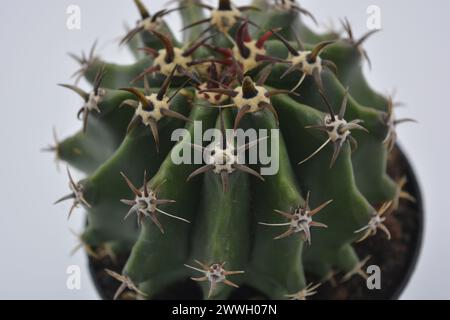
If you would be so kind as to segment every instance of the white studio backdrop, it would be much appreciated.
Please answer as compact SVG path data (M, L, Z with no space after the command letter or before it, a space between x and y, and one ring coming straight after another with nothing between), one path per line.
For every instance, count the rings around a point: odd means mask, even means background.
M86 266L86 260L82 251L70 258L69 252L78 242L70 233L69 228L80 231L84 222L84 215L81 209L75 212L71 221L67 222L69 203L53 206L54 200L68 192L65 170L56 171L51 155L39 153L41 148L52 142L51 128L55 127L60 137L64 137L78 130L81 125L74 116L81 102L77 96L56 86L59 82L68 82L77 65L67 56L67 52L78 52L89 49L95 39L99 39L99 52L104 59L120 62L132 62L127 50L118 48L118 38L124 33L123 22L133 25L139 16L131 0L42 0L36 1L29 0L20 2L9 1L4 3L0 12L0 38L2 45L0 56L1 125L0 192L1 207L0 222L0 299L98 299L97 294L92 286ZM300 3L312 12L320 22L330 26L332 20L339 29L339 18L348 17L357 36L366 32L367 6L376 5L381 8L382 31L365 44L373 63L372 71L365 70L371 84L380 91L387 94L397 88L397 100L406 103L407 107L397 109L398 116L417 118L420 124L408 124L399 128L400 141L413 163L423 188L426 210L426 230L423 250L415 273L403 296L406 299L450 299L450 280L446 273L450 270L450 259L448 245L450 241L450 204L448 192L450 153L447 129L450 116L447 93L450 82L450 44L448 39L450 2L443 0L424 1L390 0L305 0ZM72 265L79 265L82 271L81 290L68 290L66 269ZM67 8L76 4L81 10L81 30L71 31L66 28ZM145 1L153 12L165 7L165 1ZM175 31L182 29L177 14L171 14L169 24ZM235 1L240 5L246 1Z

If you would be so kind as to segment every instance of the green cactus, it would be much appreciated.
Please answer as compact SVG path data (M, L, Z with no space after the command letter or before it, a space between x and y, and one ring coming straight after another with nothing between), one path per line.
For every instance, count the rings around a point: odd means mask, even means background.
M394 119L392 101L373 91L364 79L361 66L367 56L361 45L374 31L356 40L346 19L343 23L349 37L335 32L316 34L304 25L301 18L315 19L311 13L292 0L280 0L271 5L264 0L255 0L251 6L237 7L227 0L220 0L216 8L194 0L180 0L177 7L150 14L140 0L135 0L142 20L122 38L121 45L127 45L138 60L133 65L118 65L106 62L95 55L94 48L88 56L75 57L82 67L76 74L92 83L93 91L88 93L73 85L62 85L80 95L85 102L78 115L84 121L81 131L50 148L64 162L88 175L84 180L75 183L69 172L71 193L60 200L74 199L71 210L82 205L87 212L87 226L80 238L91 258L121 255L128 258L121 274L106 269L111 277L121 282L116 298L129 288L138 297L152 299L192 278L202 289L204 299L227 299L237 287L244 285L271 299L303 299L320 289L305 278L305 272L325 281L340 271L346 279L360 272L363 263L352 248L352 243L369 237L378 230L390 235L383 223L385 214L394 209L399 199L409 197L386 173L387 157L395 142L395 125L403 121ZM192 143L190 137L213 128L224 129L265 129L280 132L242 146L249 150L262 141L277 148L270 156L278 162L277 174L259 175L259 165L238 164L234 142L226 139L214 147L215 154L209 164L175 164L172 155L190 151L204 151L205 146ZM176 41L164 18L175 11L180 12L184 26L181 44ZM188 129L178 142L171 140L172 133L179 128Z

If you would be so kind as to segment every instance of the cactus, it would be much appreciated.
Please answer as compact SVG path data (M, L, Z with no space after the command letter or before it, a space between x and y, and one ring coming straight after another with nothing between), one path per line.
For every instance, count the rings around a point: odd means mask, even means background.
M152 299L192 278L192 283L201 287L205 299L228 299L235 289L244 285L271 299L304 299L320 289L319 284L308 282L305 272L325 281L342 272L344 280L359 274L367 258L357 256L352 246L355 241L363 241L380 230L390 239L390 233L383 223L386 215L391 214L401 199L413 200L402 188L406 182L392 180L386 173L387 159L396 139L395 126L410 119L395 120L392 100L373 91L364 79L361 66L369 58L362 46L373 31L356 40L347 20L342 21L347 35L336 32L317 34L302 23L303 18L315 20L313 15L293 0L279 0L274 3L257 0L251 5L239 7L227 0L219 0L216 8L194 0L179 0L176 7L151 14L140 0L134 0L141 16L136 26L127 32L119 44L129 47L138 61L130 65L118 65L106 62L96 55L94 46L89 55L73 56L81 65L75 77L84 77L94 88L87 93L76 85L61 85L82 96L83 105L78 114L84 124L79 132L49 148L58 158L88 176L79 182L74 181L68 168L71 193L60 200L74 200L70 215L79 205L87 211L87 226L79 238L91 259L122 256L128 257L121 273L104 270L118 286L117 299L128 289L137 298ZM202 123L201 133L216 127L222 132L249 128L279 130L279 135L271 135L243 146L244 151L254 147L263 140L278 147L273 156L280 164L276 174L260 175L258 165L239 164L235 155L237 148L232 140L216 141L210 163L199 164L175 164L171 156L189 150L204 151L205 146L192 143L189 137L197 131L196 123ZM184 25L182 42L177 41L164 19L175 12L180 13ZM171 141L172 132L181 128L188 129L179 141Z

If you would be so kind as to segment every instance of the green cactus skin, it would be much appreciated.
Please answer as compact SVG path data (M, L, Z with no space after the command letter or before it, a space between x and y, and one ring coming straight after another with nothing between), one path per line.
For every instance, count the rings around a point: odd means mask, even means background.
M129 256L122 274L108 273L121 282L118 298L128 286L138 297L151 299L192 277L199 283L205 299L228 299L237 286L247 285L271 299L303 299L312 294L318 287L308 283L304 273L312 274L325 281L334 273L342 272L351 277L362 265L351 245L363 235L355 232L368 224L381 205L395 203L403 193L386 172L389 144L385 139L394 127L386 120L390 114L390 100L371 89L363 76L364 53L361 41L343 37L336 32L320 35L307 28L299 17L315 20L313 16L291 0L268 3L264 0L255 0L253 6L262 10L246 10L225 35L209 20L195 25L217 11L194 0L180 0L177 9L185 26L196 25L183 31L182 43L177 42L163 18L171 12L158 13L157 23L148 30L137 29L128 34L121 44L127 45L137 60L132 65L119 65L105 62L93 54L87 59L79 59L85 79L94 85L100 72L105 70L100 86L105 92L97 106L100 112L91 111L85 129L53 146L59 159L88 175L84 180L72 184L74 207L83 204L87 212L87 227L81 237L83 244L94 252L107 248L111 255L119 254ZM278 146L279 170L277 174L260 178L237 170L228 176L226 191L220 175L210 171L188 179L201 165L177 165L172 162L171 152L181 152L190 142L188 135L175 144L170 138L173 130L185 127L192 136L195 130L193 123L166 116L157 123L160 143L155 143L155 133L146 126L128 127L135 112L125 104L138 105L137 96L122 89L148 87L151 93L158 93L167 78L158 72L149 77L146 85L142 72L153 65L156 58L142 53L140 46L160 50L165 49L158 32L171 39L174 47L185 49L213 32L213 41L194 50L191 58L206 60L173 78L166 96L178 93L169 104L171 110L202 123L203 132L211 128L221 128L221 115L225 128L233 128L237 115L236 108L223 109L198 106L206 103L199 95L196 80L185 76L192 74L205 78L205 66L213 67L210 58L229 69L241 62L213 48L231 48L230 37L239 42L235 35L245 29L247 19L261 28L252 28L251 39L258 39L272 29L297 51L302 50L295 38L300 37L306 50L313 50L322 41L335 41L319 52L318 57L332 61L338 67L336 75L325 67L317 76L307 76L294 94L272 95L270 101L279 119L280 137L270 137ZM268 91L279 90L286 92L295 87L302 75L302 71L295 71L280 79L287 69L286 62L293 57L278 36L272 35L262 47L270 61L260 61L245 74L255 81L268 63L273 65L264 85ZM320 125L333 110L337 117L342 101L348 98L344 118L348 122L358 119L366 130L351 130L351 136L359 145L353 151L348 137L330 169L330 162L334 153L332 141L305 163L300 164L328 139L328 133L308 127ZM144 172L152 179L147 183L148 191L158 189L155 199L169 199L159 205L157 211L142 216L142 226L137 223L135 213L123 220L130 207L119 200L134 198L137 191L129 188L141 189ZM266 110L243 116L239 128L278 129L273 113ZM296 212L307 214L314 211L311 226L323 226L289 234L289 217ZM135 0L143 21L151 16L140 1ZM210 281L215 269L226 273L219 282ZM220 6L230 6L229 1L220 0ZM238 81L233 81L231 90L240 85ZM234 69L232 74L237 80L239 72ZM365 231L368 236L374 231L369 228ZM282 239L273 239L283 233ZM348 21L343 24L349 30Z

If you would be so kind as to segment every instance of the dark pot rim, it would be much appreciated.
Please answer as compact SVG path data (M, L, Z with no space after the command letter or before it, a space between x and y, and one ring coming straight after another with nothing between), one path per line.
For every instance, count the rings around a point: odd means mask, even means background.
M405 174L408 179L408 192L414 196L416 200L415 206L417 213L417 219L418 223L415 235L411 241L408 252L408 262L400 280L398 281L396 288L386 295L385 300L398 300L401 296L409 282L416 268L418 260L422 250L423 238L425 223L423 198L419 182L414 169L405 153L401 147L397 145L399 157L405 168ZM95 272L95 260L88 256L88 266L90 275L98 294L102 300L110 300L112 295L105 290Z
M422 250L425 225L425 218L423 197L418 178L415 173L414 167L412 165L403 149L397 145L401 161L404 163L406 173L408 180L408 188L410 193L415 197L416 201L415 206L417 210L417 214L418 224L415 239L411 242L410 251L409 262L407 265L405 272L396 289L389 298L391 300L398 300L404 291L416 269L418 260Z

